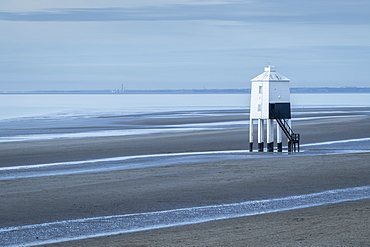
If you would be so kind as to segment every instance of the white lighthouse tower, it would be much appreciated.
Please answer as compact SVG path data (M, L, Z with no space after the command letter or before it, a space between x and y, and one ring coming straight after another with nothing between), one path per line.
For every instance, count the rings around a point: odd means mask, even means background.
M291 128L290 88L289 83L290 80L277 72L274 66L268 66L264 68L264 72L251 80L251 93L250 116L250 151L253 151L253 124L255 119L258 123L258 151L263 151L264 147L264 128L266 121L266 133L267 151L272 152L274 147L274 119L277 122L276 131L277 150L281 152L282 148L283 132L288 140L288 151L296 151L297 146L299 152L299 134L294 133Z

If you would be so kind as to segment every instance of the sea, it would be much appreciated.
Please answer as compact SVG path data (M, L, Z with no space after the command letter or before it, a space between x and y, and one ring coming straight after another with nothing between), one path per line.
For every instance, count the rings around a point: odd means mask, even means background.
M64 117L109 114L124 114L181 111L190 111L209 110L242 109L249 110L250 94L2 94L0 97L0 120L15 118L32 117ZM291 100L292 108L329 107L370 107L370 94L322 94L291 94Z

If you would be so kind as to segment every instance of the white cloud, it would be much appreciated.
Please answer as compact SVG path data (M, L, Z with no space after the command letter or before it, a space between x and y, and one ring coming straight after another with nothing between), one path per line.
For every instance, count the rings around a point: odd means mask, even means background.
M67 0L0 0L0 7L1 11L6 12L24 12L41 11L53 9L81 8L134 8L152 6L161 6L177 4L190 5L214 5L227 4L235 2L238 2L238 0L133 0Z

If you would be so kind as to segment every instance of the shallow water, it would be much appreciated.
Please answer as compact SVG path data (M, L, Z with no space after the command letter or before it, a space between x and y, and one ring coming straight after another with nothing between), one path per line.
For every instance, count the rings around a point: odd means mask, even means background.
M69 220L39 224L4 228L0 228L0 244L4 246L26 246L51 243L88 238L155 229L199 223L217 220L262 214L297 209L329 204L354 200L366 199L370 198L370 186L348 188L325 191L317 193L307 194L263 200L246 201L239 203L205 206L143 213L107 216Z
M113 136L137 135L159 133L169 133L187 131L197 131L215 129L232 129L245 127L248 123L249 115L249 95L239 94L199 94L161 95L157 94L141 95L122 94L118 95L100 95L0 95L0 142L33 141L45 140ZM346 111L336 108L340 106L339 102L346 102L346 107L355 106L370 106L369 94L292 94L292 105L299 108L293 109L293 121L304 121L323 118L352 117L370 115L370 111L353 109ZM166 124L145 124L145 120L174 118L174 119L211 117L215 116L222 117L238 117L243 120L223 122L225 121L200 123ZM309 109L309 106L320 106L331 107L326 110ZM302 117L304 113L312 115ZM137 120L143 121L139 125Z
M39 141L43 140L66 139L117 136L139 135L163 133L172 133L188 131L196 131L246 128L249 123L249 113L244 110L237 110L206 110L141 113L126 115L113 115L109 114L93 115L55 116L48 115L40 117L35 116L22 118L10 119L0 121L1 126L0 131L0 143L5 142ZM300 121L307 121L323 119L344 118L354 118L366 116L370 116L370 111L365 110L329 111L328 115L315 109L293 109L292 118L293 123ZM178 124L165 124L172 119L176 119L184 123ZM241 120L225 121L220 118L232 118ZM206 118L219 117L221 120L210 120ZM187 118L192 119L193 123L186 123Z
M248 113L238 110L201 110L195 111L141 113L122 116L118 115L58 117L59 118L38 117L5 120L1 121L3 127L0 131L0 143L65 139L85 138L115 136L140 135L148 135L158 133L176 133L190 131L194 131L247 128L249 120L227 121L220 121L219 118L234 119L248 119ZM0 168L0 180L31 177L52 176L69 174L99 172L170 165L180 165L188 163L209 162L218 160L238 160L256 158L268 158L272 155L285 157L289 153L251 153L246 150L238 150L230 151L220 150L212 152L202 152L142 155L119 157L113 157L105 159L89 160L83 160L72 162L65 162L45 164L36 164L24 166L9 166ZM370 138L359 138L361 139L340 140L328 142L301 144L301 152L293 155L317 155L366 152L370 152ZM326 111L322 112L315 109L295 109L293 112L294 122L309 121L313 118L318 119L345 118L363 116L369 116L370 112L366 110L362 111L354 109L345 111L341 110ZM180 124L165 124L170 120L180 120ZM190 118L192 122L184 122L183 118ZM212 123L211 117L217 117ZM331 114L327 116L321 114Z
M157 167L171 165L179 165L204 162L210 162L230 160L241 160L257 158L286 157L290 155L301 156L323 155L334 154L370 152L370 138L362 138L360 139L354 139L302 145L302 151L298 153L279 152L269 153L250 152L246 150L234 150L216 151L194 152L182 153L160 154L139 155L108 158L67 162L63 162L53 163L3 167L0 168L0 180L6 180L35 177L54 176L86 173L103 172L119 170L136 169L152 167Z

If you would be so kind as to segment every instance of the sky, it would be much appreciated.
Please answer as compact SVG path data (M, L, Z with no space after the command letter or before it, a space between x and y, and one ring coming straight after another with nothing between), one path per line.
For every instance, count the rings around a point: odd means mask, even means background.
M352 86L363 87L370 86L369 66L370 62L370 0L364 0L216 0L26 0L0 0L0 91L35 90L100 90L121 88L122 83L126 89L199 89L250 88L251 79L263 72L263 68L270 64L276 66L277 72L291 79L291 87L333 87Z

